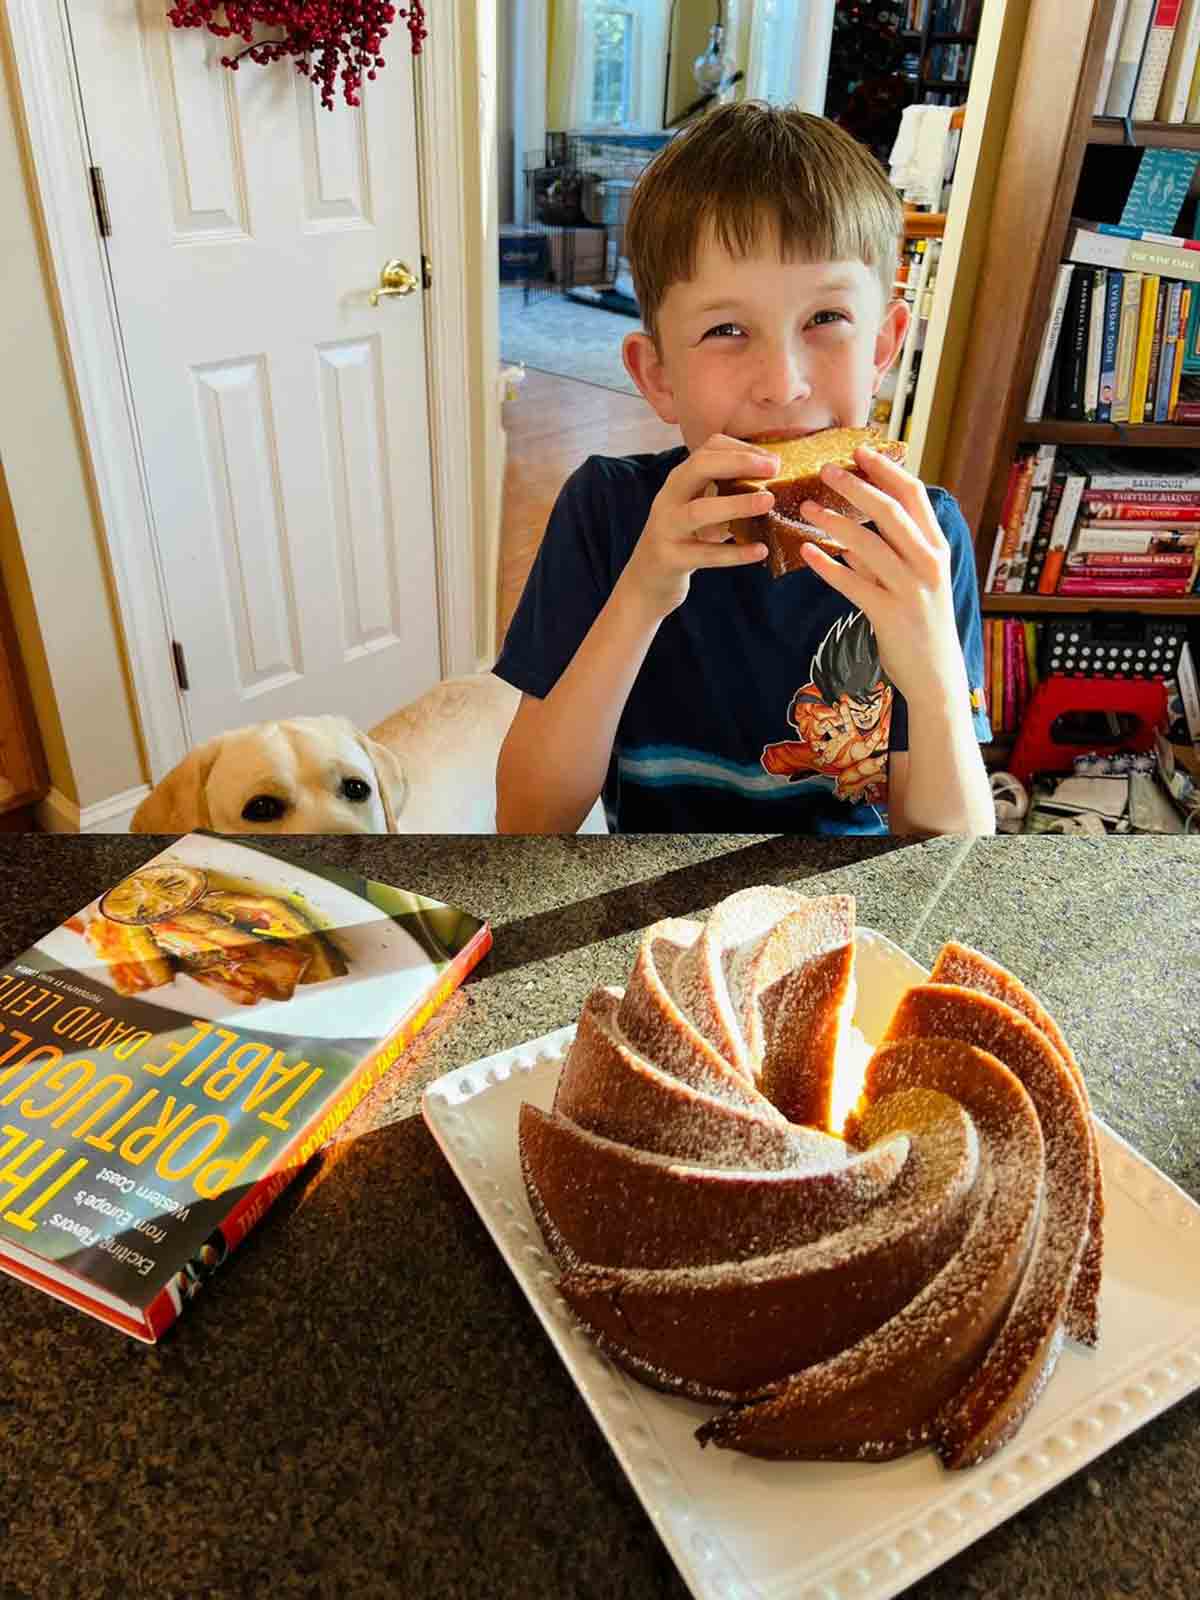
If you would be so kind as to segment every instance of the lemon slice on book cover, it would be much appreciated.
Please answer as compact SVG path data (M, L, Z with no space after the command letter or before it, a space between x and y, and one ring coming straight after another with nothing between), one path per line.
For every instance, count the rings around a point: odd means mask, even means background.
M180 913L195 904L205 892L207 885L206 875L200 870L176 862L145 866L131 874L104 894L99 903L100 912L109 920L128 925L146 925Z

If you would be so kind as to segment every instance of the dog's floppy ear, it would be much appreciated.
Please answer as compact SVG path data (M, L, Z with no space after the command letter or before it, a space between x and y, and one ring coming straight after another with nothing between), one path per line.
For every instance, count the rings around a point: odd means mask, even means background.
M211 820L205 791L209 775L219 753L222 740L220 735L193 750L158 784L136 809L130 824L130 833L157 833L186 832L196 828L211 828Z
M359 730L355 730L355 738L371 761L375 771L387 826L388 833L397 833L397 817L403 809L408 797L408 782L403 765L395 753Z

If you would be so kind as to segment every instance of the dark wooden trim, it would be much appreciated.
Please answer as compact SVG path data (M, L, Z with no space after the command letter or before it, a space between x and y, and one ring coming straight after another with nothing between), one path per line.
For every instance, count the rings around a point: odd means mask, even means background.
M1150 146L1195 150L1200 148L1200 124L1132 123L1135 143L1140 146ZM1091 130L1088 136L1088 143L1095 145L1127 144L1125 124L1121 119L1093 118Z
M0 578L0 773L13 787L13 792L0 800L0 815L40 801L49 790L48 774L31 698L22 668L18 639L5 586Z
M1106 424L1049 419L1041 422L1021 421L1017 439L1024 442L1099 445L1119 445L1123 447L1176 447L1194 449L1200 446L1200 426L1183 424Z
M981 608L984 614L1018 614L1041 615L1096 611L1194 615L1200 617L1200 594L1170 597L1127 596L1115 598L1027 594L988 594L982 595Z

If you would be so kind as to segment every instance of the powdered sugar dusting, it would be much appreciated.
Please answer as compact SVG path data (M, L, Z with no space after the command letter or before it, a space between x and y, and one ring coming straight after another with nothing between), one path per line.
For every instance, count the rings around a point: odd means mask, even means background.
M948 1466L981 1461L1018 1428L1053 1370L1073 1303L1082 1311L1100 1279L1095 1137L1079 1069L1048 1014L1010 974L964 947L947 945L936 970L953 981L910 988L862 1077L862 1093L842 1141L789 1121L779 1108L824 1122L835 1061L867 1049L853 1033L853 900L764 887L732 895L703 923L673 918L645 930L628 988L592 991L560 1077L552 1115L522 1108L521 1162L534 1213L562 1273L560 1292L604 1350L647 1383L736 1406L700 1429L700 1440L765 1456L883 1459L932 1440Z
M1103 1239L1104 1194L1102 1169L1084 1074L1060 1029L1033 994L1011 973L991 959L966 946L950 940L940 951L931 974L931 982L952 984L981 991L1011 1006L1041 1031L1066 1062L1080 1089L1087 1118L1093 1170L1093 1189L1088 1238L1068 1302L1066 1318L1068 1332L1081 1342L1095 1346L1099 1338L1099 1300Z
M1086 1239L1093 1191L1094 1151L1091 1126L1077 1082L1044 1034L1009 1005L988 995L950 985L929 984L913 987L898 1007L888 1037L968 1037L1003 1062L1019 1078L1033 1102L1042 1129L1046 1152L1045 1205L1030 1263L1005 1326L993 1344L981 1368L939 1424L939 1450L951 1465L959 1454L975 1455L1004 1441L1012 1411L1025 1415L1036 1370L1048 1359Z

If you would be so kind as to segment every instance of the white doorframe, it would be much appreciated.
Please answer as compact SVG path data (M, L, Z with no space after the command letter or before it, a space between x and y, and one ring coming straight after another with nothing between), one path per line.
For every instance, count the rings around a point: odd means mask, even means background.
M85 123L71 49L66 0L7 0L18 79L68 351L99 505L153 783L180 761L190 745L186 714L171 668L169 608L157 554L107 259L99 233L89 183ZM475 638L474 494L459 449L443 448L443 441L471 440L471 418L464 259L469 218L458 176L466 160L479 161L479 152L462 149L462 87L455 49L468 5L464 0L441 0L415 74L423 248L433 263L433 289L424 297L442 674L474 671L480 661ZM391 47L397 57L408 50L407 28L396 27Z
M514 131L513 169L514 197L514 221L522 225L532 220L527 216L524 162L527 152L544 148L546 129L546 63L548 26L547 0L516 0L511 24L513 31L513 79L511 97Z

